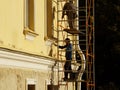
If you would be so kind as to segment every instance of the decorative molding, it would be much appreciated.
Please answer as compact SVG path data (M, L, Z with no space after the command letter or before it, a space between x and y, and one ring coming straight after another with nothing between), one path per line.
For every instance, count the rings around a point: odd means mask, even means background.
M49 46L51 46L54 41L53 41L49 39L46 40L46 45Z
M38 33L37 35L37 33L33 31L28 28L25 28L23 32L23 34L24 34L26 39L30 40L34 40L35 37L39 35Z
M44 39L46 41L46 45L49 46L51 46L53 42L57 41L57 38L53 37L49 37L45 36Z
M37 80L32 78L27 78L26 80L26 84L29 85L30 84L31 85L35 85L37 82Z
M31 87L35 89L32 90L38 90L36 88L37 80L31 78L27 78L26 81L26 90L28 90L28 89L30 85L34 86L35 87Z
M24 68L34 69L45 70L51 70L51 67L54 65L55 61L53 59L45 57L39 57L41 56L38 57L30 55L29 55L18 53L7 51L0 50L0 65L11 66L19 67Z

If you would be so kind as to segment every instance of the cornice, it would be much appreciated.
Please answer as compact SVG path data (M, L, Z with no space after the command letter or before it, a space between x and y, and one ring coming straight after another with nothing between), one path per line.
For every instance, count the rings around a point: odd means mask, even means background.
M53 59L45 57L30 55L31 54L18 53L8 50L0 50L0 65L11 66L19 67L24 68L36 69L43 70L50 70L53 65L54 65L55 61Z

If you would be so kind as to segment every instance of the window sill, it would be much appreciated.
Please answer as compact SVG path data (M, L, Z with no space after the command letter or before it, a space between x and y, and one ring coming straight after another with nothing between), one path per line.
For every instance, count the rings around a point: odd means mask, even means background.
M51 46L51 45L53 42L59 40L57 38L53 37L46 37L48 36L44 37L45 42L46 40L46 45Z
M25 28L23 32L23 34L24 34L26 39L30 40L34 40L35 37L39 35L38 33L37 35L37 33L33 31L28 28Z

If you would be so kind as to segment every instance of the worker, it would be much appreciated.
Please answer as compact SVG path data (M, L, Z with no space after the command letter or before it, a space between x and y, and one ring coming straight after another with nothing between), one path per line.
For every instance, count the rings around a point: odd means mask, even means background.
M76 8L73 3L73 0L69 0L69 2L66 2L63 7L62 18L63 19L65 14L66 15L67 15L68 22L70 30L71 29L75 29L74 24L74 22L77 17Z
M64 79L63 77L64 81L68 80L68 74L70 74L72 69L71 68L72 53L72 44L70 43L70 39L68 38L66 38L65 41L66 44L62 46L58 46L61 50L62 49L66 48L65 57L66 59L64 67L65 72L64 73ZM53 45L57 46L56 44Z

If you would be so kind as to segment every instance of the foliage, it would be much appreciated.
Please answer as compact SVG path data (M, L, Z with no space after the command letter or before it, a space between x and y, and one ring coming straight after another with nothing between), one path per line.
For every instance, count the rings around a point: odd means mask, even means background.
M120 42L120 0L96 0L95 5L95 46L96 58L95 62L96 66L96 82L97 86L102 85L103 85L112 81L113 82L117 85L119 86L120 84L119 78L120 74L117 73L120 72L120 65L119 67L120 61Z

